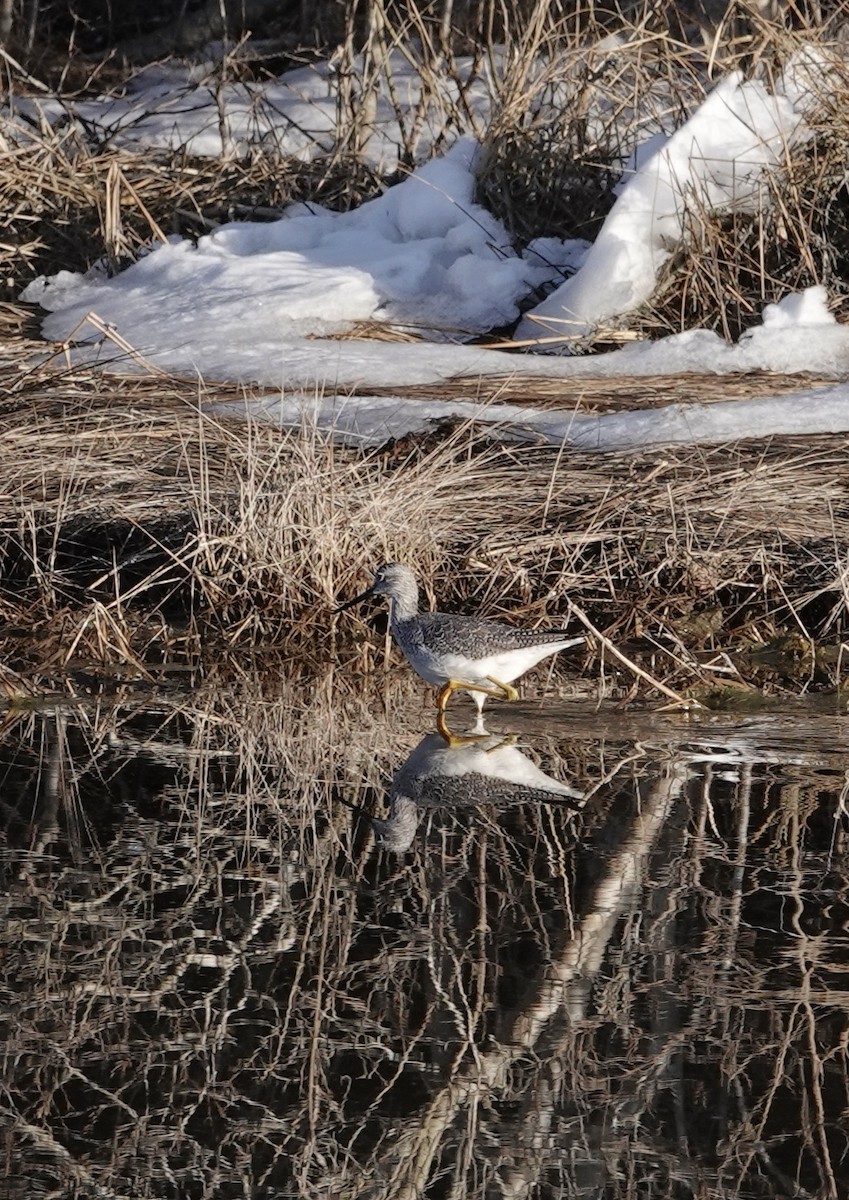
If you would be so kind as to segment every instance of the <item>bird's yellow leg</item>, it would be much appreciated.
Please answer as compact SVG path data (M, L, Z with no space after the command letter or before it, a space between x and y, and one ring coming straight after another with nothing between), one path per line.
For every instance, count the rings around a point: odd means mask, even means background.
M453 680L448 680L437 693L437 707L440 712L444 712L450 698L454 691L461 690L478 692L498 699L513 700L518 697L518 693L509 685L503 684L496 680L490 679L497 687L490 689L474 684Z
M500 690L497 692L486 693L495 695L507 702L513 702L517 700L519 695L518 691L509 684L503 683L490 675L486 678ZM484 689L478 689L483 691Z

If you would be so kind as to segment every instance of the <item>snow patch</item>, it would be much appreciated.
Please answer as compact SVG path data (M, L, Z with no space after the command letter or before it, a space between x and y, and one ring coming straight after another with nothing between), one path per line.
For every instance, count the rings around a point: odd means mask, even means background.
M757 206L764 173L781 165L789 146L806 135L802 114L787 95L769 93L759 81L744 82L739 72L722 80L688 121L642 164L625 184L580 270L522 319L515 336L520 339L553 336L565 339L560 343L548 343L545 349L569 353L570 344L648 300L655 287L659 272L683 236L686 209L695 207L711 212L750 210Z
M501 223L473 200L476 142L463 138L443 158L433 160L402 183L350 213L334 213L316 205L297 205L273 223L230 222L197 242L172 238L113 278L62 272L50 280L38 279L23 294L52 312L43 325L45 337L62 341L80 328L79 339L100 337L91 326L87 334L80 327L91 310L154 361L173 370L244 378L243 348L268 345L277 361L287 340L342 330L357 321L383 320L427 331L430 336L462 339L517 319L521 299L559 274L559 266L546 264L538 254L525 260L516 254Z

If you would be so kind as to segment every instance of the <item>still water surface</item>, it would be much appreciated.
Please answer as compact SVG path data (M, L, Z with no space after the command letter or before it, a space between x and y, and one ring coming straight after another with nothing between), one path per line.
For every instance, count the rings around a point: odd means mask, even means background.
M0 741L0 988L0 1120L5 1172L2 1197L423 1197L662 1198L846 1197L849 1193L849 909L847 717L832 708L794 708L748 716L597 710L583 702L493 709L487 741L447 745L414 683L376 697L343 693L333 679L264 693L257 683L55 706L7 716Z

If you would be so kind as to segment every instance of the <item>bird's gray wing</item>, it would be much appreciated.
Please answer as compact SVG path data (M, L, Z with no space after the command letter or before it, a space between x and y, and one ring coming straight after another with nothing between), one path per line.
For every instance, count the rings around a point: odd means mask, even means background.
M504 805L522 803L565 803L576 809L580 807L581 799L565 797L561 793L475 772L470 772L461 776L429 776L423 780L418 798L420 804L429 806L470 804L479 805Z
M570 638L570 633L563 629L529 630L477 617L438 613L424 614L419 617L421 633L430 648L453 654L469 654L471 650L479 658L486 654L560 641Z

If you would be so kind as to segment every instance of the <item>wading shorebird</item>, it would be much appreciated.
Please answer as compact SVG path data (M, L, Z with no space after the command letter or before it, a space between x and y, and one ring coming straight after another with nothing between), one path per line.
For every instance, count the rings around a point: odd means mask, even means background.
M334 610L340 613L374 594L390 599L390 628L396 642L413 668L424 680L438 688L437 705L440 712L444 711L453 692L464 689L472 696L480 717L487 696L513 702L519 696L512 682L548 656L586 641L583 636L567 637L565 629L523 630L502 623L475 617L442 613L420 613L418 607L418 584L412 570L403 564L389 563L379 568L371 585L361 594Z

